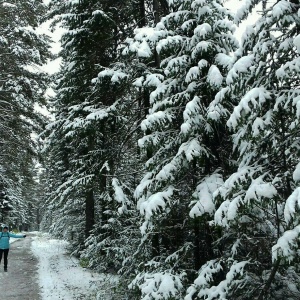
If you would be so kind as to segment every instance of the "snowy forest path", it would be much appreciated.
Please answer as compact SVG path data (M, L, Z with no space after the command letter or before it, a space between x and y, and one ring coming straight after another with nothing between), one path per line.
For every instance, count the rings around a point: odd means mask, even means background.
M3 271L3 260L2 262L0 272L0 280L1 284L0 299L7 300L13 299L14 300L40 300L38 280L38 260L31 251L32 234L27 234L27 237L24 239L19 239L14 242L10 245L10 250L8 256L8 271L7 273Z

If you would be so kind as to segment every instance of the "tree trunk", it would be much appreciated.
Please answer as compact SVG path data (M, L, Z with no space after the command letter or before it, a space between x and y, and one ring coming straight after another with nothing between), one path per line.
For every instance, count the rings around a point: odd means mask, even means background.
M145 7L145 0L140 0L139 3L139 7L140 15L138 23L138 27L141 28L145 26L146 26L146 22Z
M93 228L95 223L95 205L94 196L93 183L92 183L87 187L86 191L85 204L85 219L86 223L85 228L85 237L88 238L90 234L90 232ZM88 153L94 150L94 137L92 134L88 139L88 144L87 151Z
M199 221L196 217L194 221L194 226L193 231L194 229L194 242L193 240L194 248L194 267L195 271L198 271L200 269L201 265L201 256L200 251L201 253L200 246L200 234Z
M153 5L154 17L154 21L156 25L158 23L160 19L159 10L159 0L153 0ZM160 67L160 63L161 63L160 57L156 50L156 47L154 51L155 61L155 65L158 69Z
M160 2L162 10L163 15L167 15L169 12L169 6L167 1L165 0L160 0Z
M95 222L95 218L94 213L95 215L94 198L94 193L92 188L91 190L87 191L86 195L85 208L85 216L86 220L85 233L85 237L88 238L90 234L90 232L93 228Z
M269 289L271 285L273 280L274 280L275 276L280 264L280 257L276 262L266 283L263 289L260 293L257 299L257 300L261 300L266 299L266 296Z
M159 1L157 0L153 0L153 7L154 17L154 21L155 25L158 23L160 18L159 13Z
M157 233L155 233L152 238L151 243L152 241L152 256L153 258L159 256L160 254L159 245L160 247L159 238L159 234Z

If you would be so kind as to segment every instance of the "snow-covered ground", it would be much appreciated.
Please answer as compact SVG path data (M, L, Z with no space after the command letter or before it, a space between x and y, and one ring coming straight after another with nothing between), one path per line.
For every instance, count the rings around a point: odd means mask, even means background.
M99 274L83 268L79 264L78 260L68 255L66 248L68 244L64 241L55 239L46 234L36 233L32 243L32 251L39 261L39 283L43 300L54 300L58 299L65 300L86 299L93 300L91 299L104 300L113 299L109 285L115 286L116 282L116 277Z

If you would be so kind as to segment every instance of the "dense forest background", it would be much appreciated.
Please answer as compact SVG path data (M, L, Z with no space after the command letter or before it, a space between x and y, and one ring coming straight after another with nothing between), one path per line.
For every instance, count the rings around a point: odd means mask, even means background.
M0 206L1 220L14 228L46 231L70 242L71 252L80 259L82 265L103 273L118 274L119 280L114 299L164 299L168 300L221 299L279 299L300 299L300 254L299 250L300 216L300 126L300 4L299 0L242 0L241 8L235 13L229 10L230 1L214 0L51 0L47 6L40 0L0 0ZM64 32L61 38L61 69L53 75L45 73L43 66L55 57L49 50L51 38L37 30L41 23L51 20L52 28L62 27ZM246 21L255 9L258 21L245 27L241 40L237 39L235 28ZM50 86L55 92L49 99L45 92ZM40 107L46 107L49 114L42 114Z

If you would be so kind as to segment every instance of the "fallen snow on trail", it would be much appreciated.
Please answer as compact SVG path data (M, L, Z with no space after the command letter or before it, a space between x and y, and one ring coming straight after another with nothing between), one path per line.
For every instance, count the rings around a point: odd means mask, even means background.
M68 243L62 240L53 239L47 234L36 233L32 243L32 251L39 260L39 283L41 291L42 300L55 300L61 299L65 300L94 299L99 299L99 289L107 289L108 282L115 283L116 278L96 273L87 269L82 268L79 264L78 260L68 255L66 250ZM96 295L98 292L98 298Z

